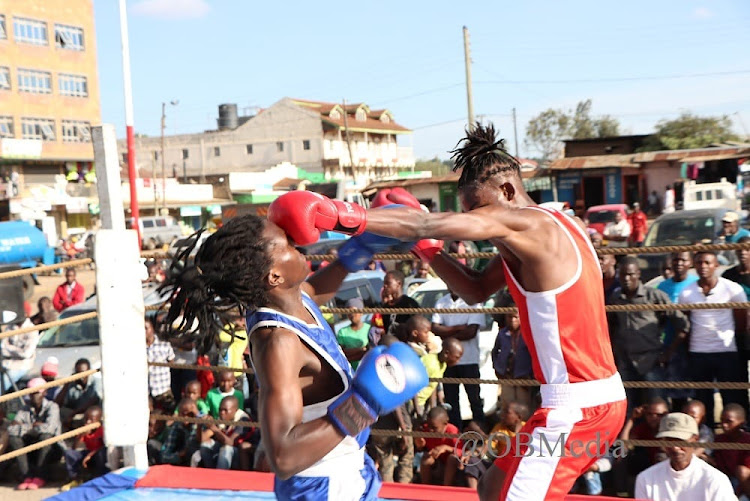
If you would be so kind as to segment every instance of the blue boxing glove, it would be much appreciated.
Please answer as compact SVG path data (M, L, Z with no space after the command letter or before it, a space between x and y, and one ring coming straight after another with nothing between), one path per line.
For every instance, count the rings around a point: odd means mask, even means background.
M403 242L394 238L382 236L367 232L360 235L352 238L339 247L338 252L338 259L349 272L354 272L363 270L372 259L375 254L391 252L402 253L409 253L417 242ZM405 207L404 205L392 204L382 208L392 208Z
M397 342L388 347L378 346L369 351L361 360L350 386L328 409L328 416L336 427L346 435L355 436L375 422L380 415L388 414L413 397L430 382L425 368L416 352L405 343Z

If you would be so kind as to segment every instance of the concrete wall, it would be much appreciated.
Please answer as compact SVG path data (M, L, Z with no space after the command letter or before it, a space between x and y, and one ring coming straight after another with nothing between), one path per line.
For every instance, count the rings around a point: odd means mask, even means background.
M666 161L644 163L643 170L647 192L643 194L646 196L655 190L660 198L660 200L663 200L666 185L673 185L679 179L680 171L680 167L678 163L672 164Z

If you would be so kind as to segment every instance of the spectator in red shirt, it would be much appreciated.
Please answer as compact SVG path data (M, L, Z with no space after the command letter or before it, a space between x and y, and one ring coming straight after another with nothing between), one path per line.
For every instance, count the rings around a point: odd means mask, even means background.
M75 448L64 450L66 468L71 482L63 486L62 490L66 491L82 483L80 479L85 473L87 477L97 477L106 473L106 451L103 440L104 428L101 426L86 434L80 435ZM85 424L100 423L102 418L102 409L98 406L91 406L85 413ZM86 448L80 449L81 444Z
M66 271L66 280L64 283L57 287L53 300L53 307L59 312L75 304L83 303L84 299L84 287L76 281L76 271L69 267Z
M645 238L648 227L646 214L640 209L640 204L636 201L633 205L632 211L628 217L631 226L630 243L633 246L642 246Z
M420 466L421 484L433 484L452 485L457 471L456 465L447 466L449 456L454 453L456 447L460 448L462 444L458 438L414 438L415 449L425 451ZM442 406L432 408L428 413L426 421L422 427L422 431L451 434L458 434L460 430L454 425L449 423L448 411Z
M713 455L715 466L729 477L737 494L750 495L750 451L732 450L714 450ZM724 433L714 438L717 443L725 442L750 444L750 434L742 429L746 421L746 412L740 404L730 403L725 406L721 415L721 426Z

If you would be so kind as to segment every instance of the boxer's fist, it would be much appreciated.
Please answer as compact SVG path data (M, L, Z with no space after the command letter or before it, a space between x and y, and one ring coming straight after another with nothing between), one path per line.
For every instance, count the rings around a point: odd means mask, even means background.
M397 342L388 347L378 346L369 351L361 360L350 386L328 409L328 414L334 425L346 435L355 436L376 421L378 416L390 413L405 402L412 398L430 382L424 366L415 351L405 343Z
M443 250L444 243L442 240L430 239L424 239L417 242L415 246L412 248L412 252L423 261L429 264L436 255Z
M371 208L375 208L393 204L399 204L418 209L422 209L419 202L413 195L403 188L397 187L391 189L387 188L379 190L373 199L370 205Z
M317 193L306 191L293 191L284 194L272 202L268 209L268 219L277 225L299 245L305 245L313 243L319 239L321 230L327 230L356 235L362 234L366 224L366 210L359 205L347 202L332 200Z

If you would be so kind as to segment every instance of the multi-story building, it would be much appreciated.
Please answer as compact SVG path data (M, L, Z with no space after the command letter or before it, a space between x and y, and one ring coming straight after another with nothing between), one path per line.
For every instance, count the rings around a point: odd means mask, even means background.
M0 0L0 176L7 189L0 191L0 198L28 199L33 191L56 188L59 193L62 176L71 181L84 178L91 168L94 156L89 127L101 123L94 22L93 0L46 0L42 2L23 0ZM88 208L70 207L72 211L80 210L88 212ZM77 222L67 221L75 227Z
M399 170L413 169L415 163L412 147L397 145L396 136L413 132L396 123L391 112L387 110L372 110L364 103L343 106L338 104L285 98L251 116L238 116L236 104L219 105L218 129L196 134L171 135L164 138L164 168L166 177L208 178L217 179L233 172L247 172L262 171L286 161L312 173L323 173L327 179L341 178L366 180L394 174ZM162 167L161 138L137 136L136 141L136 163L142 177L160 177ZM117 143L124 162L126 158L125 141Z

